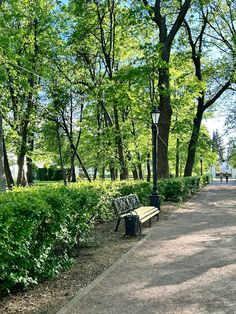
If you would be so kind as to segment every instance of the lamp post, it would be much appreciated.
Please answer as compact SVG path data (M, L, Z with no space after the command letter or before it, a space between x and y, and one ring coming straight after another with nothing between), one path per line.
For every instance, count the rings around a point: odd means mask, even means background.
M202 173L202 168L203 158L201 154L200 158L200 162L201 168L200 167L201 170L200 171L202 177L203 171Z
M157 168L157 141L159 128L158 127L158 123L160 115L160 111L156 108L153 108L152 113L151 111L152 121L152 152L153 172L153 185L152 192L150 196L150 205L160 209L160 196L158 195L157 184L158 175Z

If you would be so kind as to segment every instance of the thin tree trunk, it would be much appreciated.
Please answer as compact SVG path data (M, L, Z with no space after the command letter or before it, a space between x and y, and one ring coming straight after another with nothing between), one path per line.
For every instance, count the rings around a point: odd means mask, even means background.
M188 154L185 168L184 172L184 176L191 176L194 163L196 150L198 141L200 128L203 115L203 112L199 110L198 110L197 114L194 120L194 123L191 137L188 148Z
M139 179L138 175L137 166L136 168L135 164L133 164L133 170L132 168L133 178L134 180L138 180Z
M32 159L30 157L26 156L26 168L27 166L26 176L28 185L31 185L29 186L33 185L33 174Z
M115 120L116 136L116 142L118 153L119 160L120 164L120 180L123 180L128 179L128 170L125 164L125 160L124 156L123 147L122 141L120 133L120 128L119 124L118 111L116 106L114 106L114 116Z
M4 164L5 174L7 182L8 189L11 190L12 190L13 186L14 186L14 182L11 171L8 158L6 148L4 136L3 137L3 146L4 160Z
M2 192L6 191L6 181L4 167L4 161L3 144L3 133L2 120L2 116L0 113L0 192Z
M97 166L94 170L93 176L93 180L96 180L97 176Z
M76 175L74 163L74 159L72 164L72 160L71 163L71 172L70 170L71 176L71 182L76 182Z
M180 160L179 153L179 148L180 144L179 142L179 138L177 138L176 143L176 160L175 175L177 177L179 177L179 158Z
M114 167L110 167L110 172L111 180L114 181L116 180L116 172Z
M57 135L58 147L60 162L61 169L63 177L64 185L67 186L67 182L66 177L64 166L62 154L61 140L60 139L59 126L58 122L56 123Z
M102 167L101 172L100 178L103 180L105 180L105 167Z
M32 158L28 156L26 158L26 163L27 169L26 176L28 184L29 185L33 185L33 165ZM33 152L34 145L34 141L32 137L31 140L29 142L29 148L30 152Z
M147 156L147 181L150 182L151 180L151 173L150 158L150 153L148 153Z
M137 155L138 159L138 166L137 164L138 170L138 176L140 180L143 180L143 176L142 165L140 153L138 151L138 157Z
M160 103L159 108L161 112L159 120L159 126L158 147L158 178L165 178L169 177L168 153L168 145L170 128L171 122L172 110L171 106L169 86L170 86L170 75L168 66L169 62L170 54L170 47L168 48L163 48L162 55L162 59L164 63L163 67L158 69L159 75L158 86L160 94Z

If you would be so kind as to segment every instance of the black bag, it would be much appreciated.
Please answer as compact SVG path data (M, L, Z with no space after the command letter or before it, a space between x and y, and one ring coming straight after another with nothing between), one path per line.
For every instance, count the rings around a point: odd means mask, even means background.
M134 215L127 215L125 218L125 235L134 236L140 235L141 233L141 224L138 216Z

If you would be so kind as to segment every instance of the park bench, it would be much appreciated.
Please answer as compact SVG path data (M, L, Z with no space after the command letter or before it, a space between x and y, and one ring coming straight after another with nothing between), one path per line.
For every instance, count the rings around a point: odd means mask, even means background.
M121 219L125 219L125 223L127 222L126 221L133 218L137 218L137 219L139 223L140 232L141 234L141 229L142 223L143 223L148 220L149 220L149 226L151 226L151 218L155 216L157 216L157 221L159 218L159 209L153 206L143 206L140 202L137 195L135 194L129 194L131 195L120 197L119 197L113 200L113 204L117 217L118 217L116 226L115 231L117 231L120 223ZM127 229L126 232L127 234Z

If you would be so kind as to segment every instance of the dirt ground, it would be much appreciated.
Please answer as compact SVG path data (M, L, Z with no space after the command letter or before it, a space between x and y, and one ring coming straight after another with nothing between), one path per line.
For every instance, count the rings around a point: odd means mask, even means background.
M124 225L120 226L119 232L114 232L115 221L104 223L97 225L87 247L82 248L72 267L55 278L37 285L26 291L11 295L0 300L0 314L15 314L19 313L30 314L51 314L55 313L67 302L75 295L77 291L86 286L96 278L131 248L136 242L140 240L140 237L124 238ZM174 204L169 203L162 206L161 219L166 219L176 207ZM144 225L143 231L144 235L146 226ZM156 224L155 220L154 218L152 223Z

